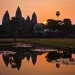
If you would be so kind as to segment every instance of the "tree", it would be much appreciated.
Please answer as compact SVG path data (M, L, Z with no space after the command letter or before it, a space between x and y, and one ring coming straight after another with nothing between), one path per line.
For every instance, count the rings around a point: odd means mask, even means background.
M60 20L48 19L47 22L47 27L52 30L54 30L58 29L59 31L60 27L61 24L63 22Z
M58 17L60 16L60 12L58 11L56 11L56 15L58 20L60 19Z
M69 30L72 24L70 19L66 18L63 20L64 26L64 28L67 32Z
M71 25L71 20L67 18L66 17L63 21L64 25L71 26L72 24Z

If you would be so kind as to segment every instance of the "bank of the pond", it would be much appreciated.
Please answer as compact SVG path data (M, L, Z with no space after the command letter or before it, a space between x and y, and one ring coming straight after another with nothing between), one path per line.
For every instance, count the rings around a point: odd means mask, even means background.
M7 46L9 48L10 47L10 49L14 49L14 50L17 50L18 49L18 50L20 49L20 50L23 50L24 49L24 50L27 49L27 48L23 47L21 49L18 47L15 49L15 47L11 47L14 46L15 44L17 44L17 43L23 43L24 44L25 43L31 44L32 46L31 48L37 49L36 48L43 48L43 49L47 49L48 48L48 49L58 49L58 50L63 50L63 51L72 51L72 52L75 52L75 39L65 38L64 39L61 39L61 38L25 38L25 39L16 39L16 42L15 43L13 39L0 39L0 47L2 47L3 50L3 47L5 47L5 49L7 49ZM29 48L28 48L29 49Z
M34 43L47 44L59 45L66 46L70 46L75 47L75 39L73 38L63 38L65 39L57 38L22 38L24 39L19 38L21 39L16 39L16 42L25 42ZM7 39L7 38L2 39L4 38L1 39L0 37L0 43L3 42L3 43L6 42L6 43L10 42L14 42L14 39L10 38Z

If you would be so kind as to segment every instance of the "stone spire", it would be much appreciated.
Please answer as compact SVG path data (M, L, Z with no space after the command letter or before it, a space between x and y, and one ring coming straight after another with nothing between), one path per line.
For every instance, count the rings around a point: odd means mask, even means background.
M16 11L16 16L17 18L21 18L22 17L22 13L20 7L18 7Z
M2 21L2 25L3 25L9 22L10 20L10 16L8 11L6 11L3 17Z
M35 11L32 15L32 20L36 25L37 23L37 17Z
M30 20L29 14L26 19L27 21L31 21Z

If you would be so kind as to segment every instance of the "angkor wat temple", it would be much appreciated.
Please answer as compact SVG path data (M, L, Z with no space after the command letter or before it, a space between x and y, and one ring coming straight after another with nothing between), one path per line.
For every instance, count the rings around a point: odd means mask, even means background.
M20 7L18 7L16 11L15 17L10 18L10 15L8 11L6 11L3 17L2 21L2 25L0 25L0 36L7 36L11 37L12 36L16 36L14 35L18 36L19 33L20 36L25 34L26 33L27 34L31 32L32 32L34 25L37 24L37 17L35 11L32 15L32 17L30 20L29 14L25 20L23 16L22 18L22 13Z
M22 23L22 25L23 25L28 22L31 22L32 24L32 22L36 24L37 22L37 17L35 11L32 15L32 17L31 21L29 16L27 16L26 20L22 17L22 13L20 8L18 7L16 11L15 17L12 17L10 20L10 15L8 11L6 11L3 17L2 24L3 25L5 25L9 23L10 22L14 21L15 19L20 20L18 21Z
M45 25L41 23L37 23L37 17L35 11L32 15L32 16L31 20L29 16L28 15L26 19L25 20L23 16L22 18L22 13L20 8L18 7L16 11L15 17L10 18L9 12L7 10L5 13L2 20L2 25L0 25L0 37L3 37L1 38L6 37L16 37L14 38L19 37L28 37L26 38L30 37L29 38L33 37L31 38L36 37L47 37L45 38L49 37L53 37L51 38L55 37L53 38L58 37L60 38L61 36L62 38L65 37L71 37L75 38L75 25L73 25L71 19L67 18L63 19L64 20L59 20L49 19L47 20L47 24Z

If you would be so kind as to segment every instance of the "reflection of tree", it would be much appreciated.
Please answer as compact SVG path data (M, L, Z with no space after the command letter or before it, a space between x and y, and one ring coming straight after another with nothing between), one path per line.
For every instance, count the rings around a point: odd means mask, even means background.
M60 58L61 56L61 54L56 52L49 52L46 56L48 62L53 62L51 61L56 60Z
M71 58L72 57L72 53L68 53L64 52L62 55L62 58Z
M72 64L72 62L70 62L70 60L72 57L72 53L64 51L63 53L57 52L49 52L46 56L47 61L52 63L56 63L56 68L60 68L60 64Z
M58 63L56 63L56 68L60 68L60 64Z
M58 52L49 52L46 56L48 62L53 62L51 61L56 60L62 58L72 58L72 53L67 52L69 53L65 52L62 53Z

